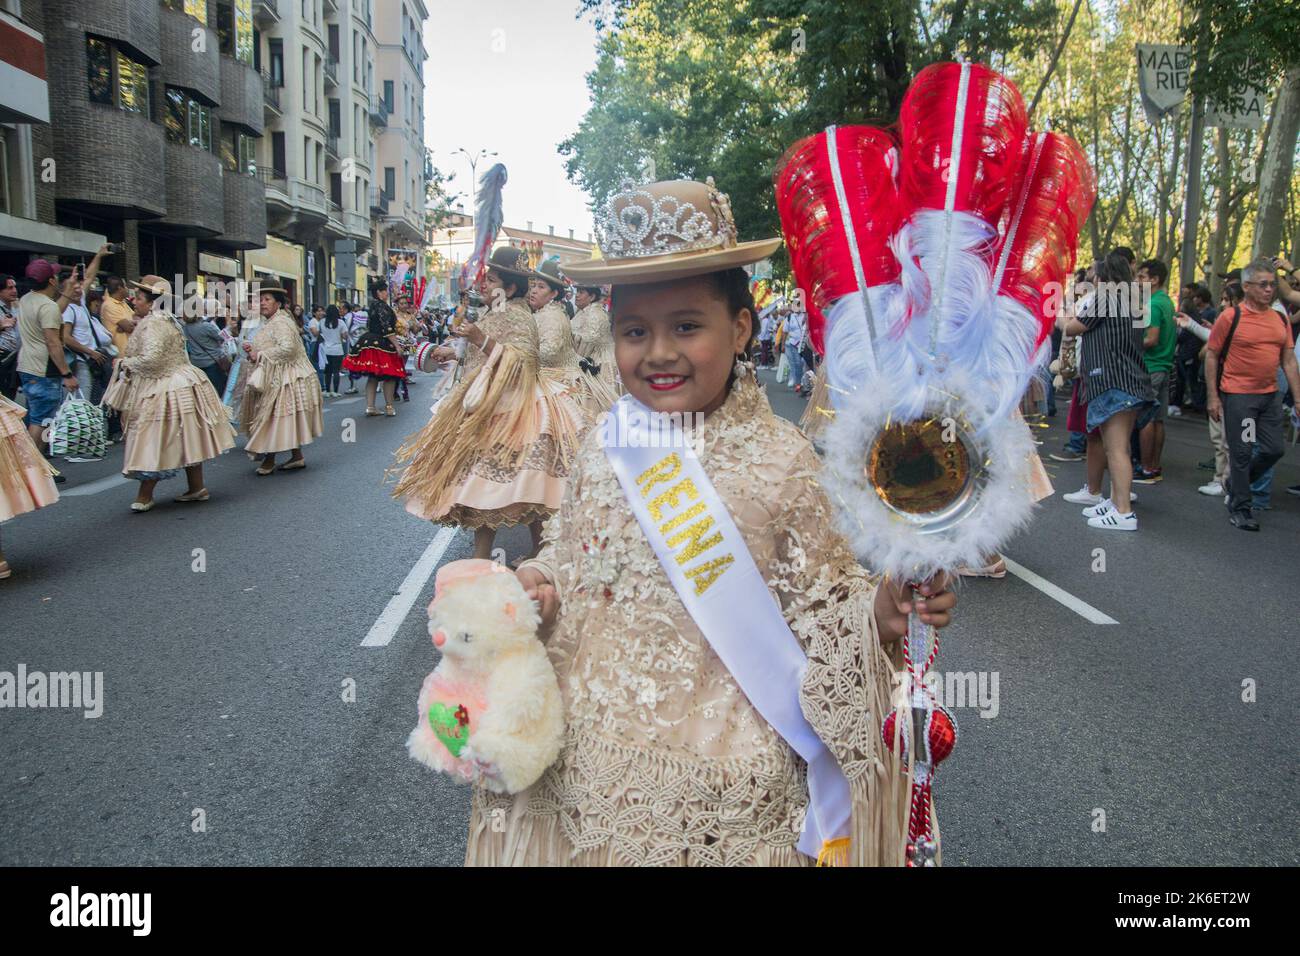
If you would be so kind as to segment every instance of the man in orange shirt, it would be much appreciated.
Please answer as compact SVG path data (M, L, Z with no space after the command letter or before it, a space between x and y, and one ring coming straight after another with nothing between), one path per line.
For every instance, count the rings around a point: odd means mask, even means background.
M117 276L109 276L105 283L105 297L101 306L100 321L111 334L119 356L124 355L130 332L134 329L135 321L133 310L127 302L127 289L124 280Z
M1207 408L1212 419L1222 422L1229 449L1228 505L1231 523L1240 530L1259 531L1259 525L1251 512L1251 485L1283 456L1283 408L1276 377L1280 367L1294 395L1300 398L1300 377L1289 320L1271 306L1277 286L1272 260L1260 257L1242 270L1244 299L1238 308L1224 310L1217 319L1210 334L1206 352ZM1258 454L1251 460L1254 443L1258 443Z

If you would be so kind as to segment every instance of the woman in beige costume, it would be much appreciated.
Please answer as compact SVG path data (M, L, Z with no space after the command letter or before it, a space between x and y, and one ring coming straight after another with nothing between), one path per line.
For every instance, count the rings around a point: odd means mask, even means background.
M607 410L622 393L615 357L610 318L602 304L603 293L600 287L578 286L575 292L576 313L572 321L574 345L580 359L586 359L596 368L594 376L590 368L586 370L590 379L589 385L600 411Z
M198 502L210 499L203 478L203 463L234 446L236 440L225 409L206 375L189 361L183 332L170 312L171 285L153 274L133 283L132 309L137 322L123 357L116 364L114 376L102 402L120 413L123 423L125 446L123 473L140 481L139 491L130 509L139 514L154 507L153 492L158 481L175 475L178 468L185 468L188 490L173 500L180 502Z
M569 408L579 434L584 434L604 408L600 408L592 390L591 377L582 371L574 344L571 322L562 304L566 286L555 261L546 261L534 270L529 280L528 300L539 333L539 362L542 379L550 384L565 406Z
M307 357L296 322L287 310L287 294L283 289L263 286L259 291L259 309L266 321L244 345L246 358L256 364L249 377L243 402L243 428L247 435L246 452L263 458L255 473L260 476L270 475L276 468L276 453L284 451L291 452L289 460L280 466L281 472L305 468L302 446L310 443L323 432L322 398L318 375Z

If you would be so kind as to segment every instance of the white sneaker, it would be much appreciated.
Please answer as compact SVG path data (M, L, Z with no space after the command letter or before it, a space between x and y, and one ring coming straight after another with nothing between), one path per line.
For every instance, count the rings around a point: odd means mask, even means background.
M1103 501L1102 495L1091 493L1086 485L1078 491L1071 493L1064 494L1063 499L1068 502L1087 505L1095 505Z
M1180 406L1170 405L1167 408L1167 413L1168 417L1181 417L1182 414Z
M1114 511L1114 507L1111 499L1105 499L1090 507L1082 510L1082 516L1090 519L1103 516Z
M1112 510L1102 515L1089 518L1088 523L1090 527L1106 530L1117 530L1134 531L1139 530L1136 515L1133 511L1122 515Z
M1221 484L1217 481L1212 481L1196 489L1200 493L1209 496L1216 496L1223 494L1224 490Z

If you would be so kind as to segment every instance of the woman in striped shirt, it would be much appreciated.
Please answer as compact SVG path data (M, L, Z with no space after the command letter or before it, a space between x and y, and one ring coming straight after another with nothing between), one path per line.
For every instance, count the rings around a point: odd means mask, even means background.
M1137 519L1131 507L1132 462L1130 456L1130 436L1137 416L1156 400L1143 359L1144 322L1133 317L1139 313L1133 304L1137 299L1128 260L1117 252L1111 252L1097 267L1098 287L1090 302L1081 303L1076 316L1065 325L1065 335L1081 335L1079 369L1083 400L1087 402L1087 497L1099 496L1103 471L1111 471L1111 496L1084 509L1089 526L1105 530L1137 530Z

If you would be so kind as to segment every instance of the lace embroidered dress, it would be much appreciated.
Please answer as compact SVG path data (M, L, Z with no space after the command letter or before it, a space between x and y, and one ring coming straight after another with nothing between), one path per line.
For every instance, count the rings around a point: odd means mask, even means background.
M23 420L25 412L21 406L0 395L0 521L6 521L18 515L51 505L57 501L59 496L53 478L54 471L32 439Z
M600 408L592 387L591 377L581 370L574 342L570 321L562 306L553 301L533 314L539 333L539 361L542 379L549 384L569 407L580 434L584 434L598 415L607 408Z
M114 378L102 401L122 415L125 443L123 473L129 476L150 477L212 459L235 445L235 436L228 419L227 411L205 374L190 363L185 346L185 338L171 315L155 311L142 319L131 334L124 356L117 362Z
M623 392L615 359L610 317L606 311L599 303L593 302L576 313L571 324L575 350L581 358L590 359L599 366L599 374L591 378L590 387L600 411L607 410Z
M559 513L546 524L544 547L532 565L557 586L561 611L546 644L566 703L566 740L559 759L532 788L511 798L474 787L467 865L809 865L812 861L795 850L808 802L804 763L751 706L684 607L627 504L595 431L582 446ZM800 692L804 714L838 759L851 785L853 804L850 862L860 865L902 865L905 846L908 777L881 742L880 726L889 704L895 664L879 643L873 616L874 583L831 528L831 508L815 479L820 461L793 425L775 417L753 378L744 378L703 426L701 460L810 660Z
M247 381L242 410L243 431L249 436L244 450L250 454L261 455L287 451L309 444L323 433L322 395L317 372L308 358L296 323L287 311L279 310L251 337L256 361Z
M407 512L438 523L471 528L513 525L546 518L558 508L578 441L573 407L540 379L538 327L523 299L513 299L500 310L489 310L478 324L495 345L490 356L472 344L466 349L463 380L436 404L431 421L400 448L395 458L404 468L393 495L404 499Z

